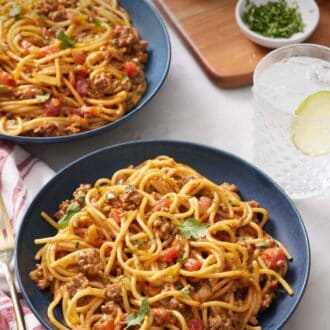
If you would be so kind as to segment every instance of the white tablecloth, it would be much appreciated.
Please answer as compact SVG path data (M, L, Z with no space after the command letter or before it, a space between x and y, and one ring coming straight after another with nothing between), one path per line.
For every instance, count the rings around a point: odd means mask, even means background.
M168 26L172 43L172 63L168 77L163 87L153 100L136 116L108 133L88 139L60 145L40 145L24 146L28 150L49 164L53 169L58 170L73 160L89 152L108 145L125 141L154 138L159 139L176 139L202 143L226 150L252 162L252 93L250 87L233 90L223 90L214 85L205 74L170 26ZM330 329L329 321L330 303L330 281L327 276L330 272L329 248L330 216L330 196L324 196L317 198L298 201L296 204L303 218L308 231L312 250L312 264L310 280L304 297L297 310L285 328L291 330Z

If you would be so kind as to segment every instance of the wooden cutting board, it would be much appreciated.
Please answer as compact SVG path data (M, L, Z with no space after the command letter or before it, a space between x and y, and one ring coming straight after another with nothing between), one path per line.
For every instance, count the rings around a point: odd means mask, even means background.
M248 40L241 32L236 24L234 12L236 0L154 0L157 5L175 27L184 41L191 49L200 62L207 73L213 79L223 88L234 88L251 84L254 70L259 61L269 50L255 44ZM320 9L321 19L317 29L307 42L320 44L330 46L330 0L317 0Z

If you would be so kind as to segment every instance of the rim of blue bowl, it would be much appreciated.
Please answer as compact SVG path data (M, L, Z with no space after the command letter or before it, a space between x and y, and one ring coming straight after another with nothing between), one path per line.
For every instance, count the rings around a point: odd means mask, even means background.
M298 210L291 199L283 189L270 177L256 166L242 158L234 154L224 150L198 143L167 139L144 139L146 140L130 141L108 146L89 153L68 164L43 186L34 198L29 207L24 215L23 220L19 228L14 251L17 252L21 239L21 230L23 222L26 221L26 216L29 212L30 208L34 207L36 201L57 179L57 177L61 175L72 166L74 166L81 161L103 152L123 147L145 144L171 144L174 146L185 146L199 149L203 149L211 153L221 154L236 161L243 163L247 167L251 168L271 183L284 197L296 214L302 230L304 242L307 248L306 262L307 268L303 280L303 284L298 293L297 291L298 297L296 303L286 314L280 323L276 325L277 329L281 329L295 312L303 297L309 280L311 264L311 253L310 244L306 228L303 220ZM51 330L35 308L26 292L20 277L20 269L17 254L15 253L15 269L17 269L16 276L22 295L34 314L44 327Z
M165 69L162 74L158 83L155 87L154 90L150 96L143 101L143 96L139 103L134 107L130 110L122 117L113 122L109 123L98 128L83 132L75 134L63 136L53 137L40 137L18 136L13 136L0 133L0 138L9 141L19 143L34 143L32 144L45 143L49 144L52 143L58 143L69 142L94 136L116 127L128 119L132 117L145 107L147 103L153 99L165 81L169 71L171 60L171 44L169 34L165 24L161 16L155 7L146 0L140 0L150 9L157 19L160 25L162 32L165 36L167 53L165 65Z

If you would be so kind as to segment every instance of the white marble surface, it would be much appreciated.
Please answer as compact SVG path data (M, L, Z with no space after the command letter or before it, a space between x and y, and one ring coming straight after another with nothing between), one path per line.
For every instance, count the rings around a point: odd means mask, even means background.
M49 164L53 169L58 170L73 160L89 152L108 145L124 141L154 138L159 139L175 139L202 143L214 146L234 153L252 162L252 94L250 88L244 88L233 90L223 90L212 84L204 74L196 62L170 27L169 28L173 52L171 68L166 82L155 98L147 105L145 109L124 124L109 132L92 138L67 144L55 145L43 145L25 146L25 148ZM330 281L328 277L330 273L329 244L330 220L330 197L325 196L317 198L295 202L302 215L309 234L312 251L312 264L310 280L304 297L297 310L285 328L295 330L317 330L330 329L329 321L330 303Z

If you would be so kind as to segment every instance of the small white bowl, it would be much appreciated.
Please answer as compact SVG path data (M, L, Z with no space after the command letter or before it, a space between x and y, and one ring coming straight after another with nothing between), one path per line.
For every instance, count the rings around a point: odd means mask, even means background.
M287 0L288 5L292 5L297 4L303 20L304 26L304 31L297 33L293 35L289 38L277 38L267 37L250 30L248 26L242 21L242 16L246 7L246 0L239 0L236 5L235 11L235 15L237 23L242 32L246 35L247 38L259 45L269 48L277 48L285 46L302 42L305 40L313 33L317 26L320 18L319 8L317 4L314 0ZM251 0L258 6L274 0Z

